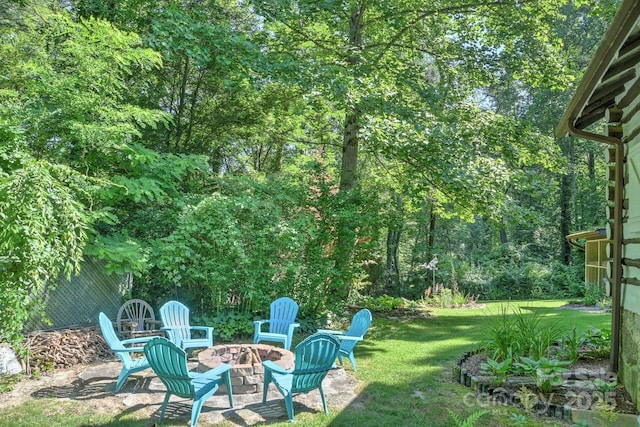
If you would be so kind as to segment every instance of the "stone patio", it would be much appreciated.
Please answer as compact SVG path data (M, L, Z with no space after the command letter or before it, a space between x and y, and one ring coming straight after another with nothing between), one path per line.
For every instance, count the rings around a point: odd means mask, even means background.
M152 422L157 420L165 392L164 386L150 369L130 376L120 393L113 394L116 379L120 371L121 363L115 360L89 365L80 365L69 369L57 370L40 378L26 379L16 384L13 391L0 394L0 407L5 408L18 405L30 401L37 403L37 399L46 398L55 398L79 401L95 409L96 413L104 413L115 417L119 415L135 413L137 417L147 418ZM224 420L242 426L249 426L272 421L286 421L287 417L283 397L271 385L269 390L266 404L262 405L262 393L246 394L234 394L235 408L229 408L227 395L215 395L204 404L199 420L199 426L219 423ZM342 367L330 371L323 384L329 410L341 410L348 406L357 408L364 406L358 400L359 383L350 370L346 372ZM315 391L293 397L296 414L307 412L319 414L323 411L319 393ZM165 414L165 419L189 421L192 401L172 396ZM194 371L199 365L195 360L189 363Z

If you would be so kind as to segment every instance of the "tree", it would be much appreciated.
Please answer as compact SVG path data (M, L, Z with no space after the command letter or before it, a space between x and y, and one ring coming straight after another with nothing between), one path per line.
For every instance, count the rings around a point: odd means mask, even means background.
M340 191L346 194L355 190L362 175L360 155L374 152L409 163L416 179L428 182L452 200L463 203L468 212L481 208L484 201L494 205L504 199L494 190L508 179L498 156L478 157L480 151L492 150L496 152L513 143L513 137L502 142L506 130L514 128L501 119L474 105L474 91L491 83L506 70L535 85L562 85L560 45L550 32L560 3L555 1L504 1L408 2L399 0L390 2L334 1L320 3L313 1L284 2L278 1L253 1L257 13L265 18L265 28L271 35L269 54L284 64L294 62L300 66L289 76L309 91L329 100L344 114L343 125L334 137L341 140L339 153ZM336 263L350 262L349 248L353 247L355 233L344 232L336 250ZM346 222L343 228L354 231L358 225ZM356 196L348 203L357 203Z
M135 241L115 228L121 204L159 199L175 188L176 182L198 165L193 159L169 157L149 152L134 141L142 135L140 129L167 123L168 117L161 111L142 108L125 102L125 96L130 89L126 83L131 74L160 66L160 55L141 46L140 38L134 34L120 32L106 21L94 19L78 20L67 10L34 0L15 10L16 24L1 27L3 43L0 47L0 147L0 216L3 256L0 269L3 313L0 317L0 338L15 342L19 337L23 323L46 292L53 286L60 272L68 276L76 272L83 255L96 255L109 261L111 272L133 271L143 268L144 258Z

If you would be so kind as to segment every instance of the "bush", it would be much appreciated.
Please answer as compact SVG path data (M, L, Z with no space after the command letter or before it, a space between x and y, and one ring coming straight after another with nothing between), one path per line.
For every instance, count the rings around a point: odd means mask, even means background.
M405 303L404 299L398 297L394 297L386 295L384 295L377 297L371 297L365 296L358 299L358 305L369 310L379 312L389 312L394 310L400 308L404 307Z
M247 313L241 313L236 311L226 310L218 312L213 318L205 315L199 316L194 316L194 324L206 325L214 327L214 334L224 341L231 341L248 337L253 336L254 326L253 324L254 316Z

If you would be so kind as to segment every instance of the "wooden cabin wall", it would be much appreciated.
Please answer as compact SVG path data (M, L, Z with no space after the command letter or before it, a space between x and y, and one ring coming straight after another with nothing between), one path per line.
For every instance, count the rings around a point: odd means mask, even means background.
M640 260L640 243L634 243L634 239L640 241L640 97L636 97L632 104L625 107L622 120L623 134L626 140L625 147L625 177L624 196L626 209L623 214L623 246L622 255L624 260ZM640 268L632 262L623 262L623 281L621 293L621 327L619 367L618 375L640 410L640 371L639 367L640 351L640 285L630 283L640 279Z

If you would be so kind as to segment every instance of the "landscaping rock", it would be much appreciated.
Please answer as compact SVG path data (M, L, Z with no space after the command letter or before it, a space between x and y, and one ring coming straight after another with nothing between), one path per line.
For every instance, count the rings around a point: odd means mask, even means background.
M9 347L4 345L0 345L0 374L13 375L17 374L22 373L22 367L16 356L14 351Z

